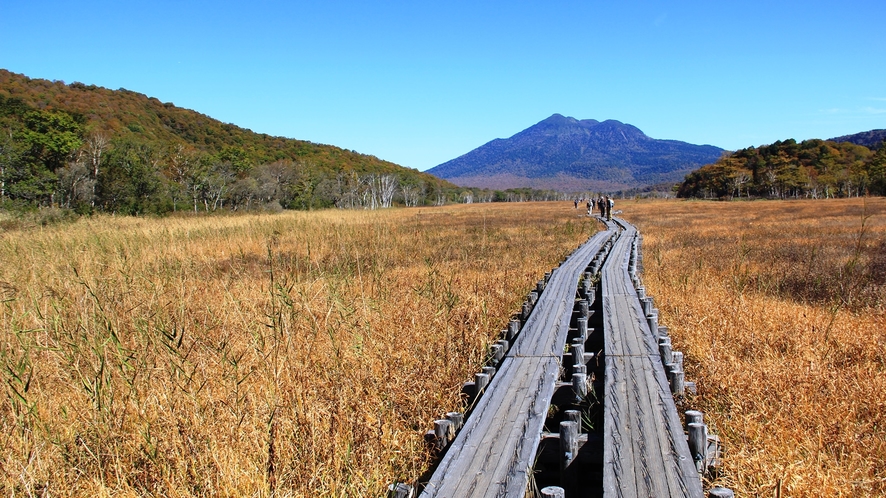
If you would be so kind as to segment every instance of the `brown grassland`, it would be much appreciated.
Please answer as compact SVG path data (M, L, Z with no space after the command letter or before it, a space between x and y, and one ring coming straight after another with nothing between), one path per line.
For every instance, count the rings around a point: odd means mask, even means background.
M675 348L686 352L686 379L698 381L699 395L689 403L706 413L706 419L726 445L719 483L734 489L736 496L873 496L886 494L886 250L886 198L817 201L799 201L623 203L627 219L635 223L644 236L644 282L660 310L662 323L670 328Z
M381 496L388 482L417 478L428 464L422 434L444 413L459 408L458 388L480 368L489 340L503 327L538 279L597 229L595 222L559 204L461 206L364 212L351 211L157 219L100 217L47 227L5 231L0 241L0 495L50 495L277 496Z
M39 228L0 231L0 492L5 495L65 495L380 496L389 481L416 478L428 463L421 435L441 413L458 408L458 389L482 363L486 346L539 278L599 227L565 202L475 205L365 212L342 211L160 219L99 217ZM699 393L686 403L701 410L726 447L718 482L733 488L738 496L830 496L886 493L886 199L733 202L619 201L617 205L644 236L644 281L672 335L675 348L686 352L687 379L697 381Z

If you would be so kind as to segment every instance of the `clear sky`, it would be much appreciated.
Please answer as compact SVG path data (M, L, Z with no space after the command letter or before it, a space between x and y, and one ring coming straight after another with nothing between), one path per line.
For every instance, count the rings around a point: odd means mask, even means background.
M80 1L0 0L0 67L32 77L133 90L258 132L336 145L423 170L463 154L495 138L508 137L555 113L582 119L615 119L636 126L650 136L735 149L787 139L825 138L886 127L886 0L605 1L521 0L389 1L320 0L316 1Z

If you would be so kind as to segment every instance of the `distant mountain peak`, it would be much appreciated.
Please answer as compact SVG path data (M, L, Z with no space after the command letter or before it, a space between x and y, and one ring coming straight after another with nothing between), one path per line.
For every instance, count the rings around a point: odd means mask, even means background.
M610 119L601 122L593 119L581 120L556 113L506 139L496 139L462 156L432 168L427 172L461 185L494 188L530 187L563 190L616 190L643 186L668 181L678 182L688 171L718 159L723 149L707 145L701 146L676 141L652 139L635 126Z

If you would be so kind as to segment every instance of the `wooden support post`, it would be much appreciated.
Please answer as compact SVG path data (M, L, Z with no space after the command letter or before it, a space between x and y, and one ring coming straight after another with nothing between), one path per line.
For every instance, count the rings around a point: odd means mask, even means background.
M659 338L659 349L663 364L666 365L673 363L673 358L670 339L669 337Z
M562 421L560 425L559 437L561 458L561 485L566 490L571 490L574 488L575 472L571 465L577 456L579 446L578 435L578 427L576 423L571 421Z
M414 494L413 487L407 484L403 483L394 483L389 485L388 486L388 491L387 498L413 498Z
M533 291L529 293L528 298L530 305L534 308L537 303L539 297L539 293L535 291Z
M555 486L548 486L540 490L542 498L565 498L565 491L563 488Z
M533 308L529 302L524 302L522 306L521 317L521 321L525 322L529 317Z
M708 498L734 498L734 493L731 489L717 486L710 489L708 494Z
M658 326L658 309L653 309L649 315L648 313L646 317L647 319L647 324L651 335L657 334Z
M491 344L489 347L489 356L491 365L496 365L500 362L503 357L502 350L502 346L499 344Z
M475 376L475 395L474 399L477 399L482 393L485 389L489 382L490 378L488 374L484 373L476 373Z
M668 372L668 377L670 382L672 394L675 396L684 396L685 392L684 377L684 372L680 370L672 369Z
M579 301L579 316L587 318L589 315L589 303L588 301L583 299Z
M683 361L684 357L683 353L678 351L673 351L672 354L673 362L678 370L684 371L683 365Z
M451 421L444 419L434 421L434 433L436 441L436 446L438 450L444 449L449 443L454 435L454 431Z
M572 365L585 365L585 344L577 341L569 345L569 347L572 351Z
M688 425L688 442L689 448L697 469L701 473L705 473L705 463L707 459L707 426L702 423L692 423Z
M641 299L641 304L644 316L648 316L651 312L653 308L653 299L650 295Z
M501 350L501 356L499 359L500 362L503 359L510 347L510 345L509 341L505 339L501 339L501 340L496 341L496 344L500 345L502 349Z
M514 319L509 321L508 331L506 339L511 342L518 333L521 327L521 324L519 320Z
M546 284L545 280L539 280L536 285L536 291L539 296L541 295L545 288Z
M659 326L658 329L658 338L669 337L669 330L667 326Z
M578 338L583 343L587 341L588 337L588 318L584 317L579 317L577 320Z
M486 366L482 368L482 373L487 374L490 380L493 377L496 372L496 368L491 366Z
M684 412L685 423L688 431L688 425L692 423L703 423L703 412L695 410L688 410Z
M645 286L640 286L636 288L637 294L639 299L643 299L646 297L645 292Z
M459 412L447 412L445 418L451 422L456 432L462 428L464 421L464 415Z
M574 422L577 424L577 430L580 435L582 431L581 428L581 412L578 410L568 410L564 412L564 420Z
M572 376L573 389L575 393L577 401L581 401L587 397L588 388L587 383L587 374L581 373L574 373Z
M573 365L584 365L584 343L574 342L571 345L571 349L573 357Z

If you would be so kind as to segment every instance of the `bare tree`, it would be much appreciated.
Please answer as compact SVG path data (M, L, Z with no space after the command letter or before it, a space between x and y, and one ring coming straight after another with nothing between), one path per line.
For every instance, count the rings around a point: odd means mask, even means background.
M380 207L384 208L388 208L392 206L394 194L396 193L398 183L397 176L393 174L388 174L386 175L378 175L377 178L380 203Z
M84 161L82 157L74 161L69 162L58 172L59 184L59 189L63 198L62 205L66 208L70 208L80 202L89 202L91 206L94 206L95 181L91 176L91 172Z
M414 207L419 205L421 196L424 190L424 185L422 181L417 184L405 183L401 183L401 192L404 200L404 204L408 207Z
M92 181L91 202L91 206L95 207L95 189L100 171L102 156L109 145L109 138L102 132L97 132L92 134L87 138L86 147L87 158L91 171Z

